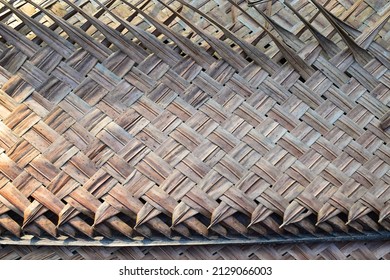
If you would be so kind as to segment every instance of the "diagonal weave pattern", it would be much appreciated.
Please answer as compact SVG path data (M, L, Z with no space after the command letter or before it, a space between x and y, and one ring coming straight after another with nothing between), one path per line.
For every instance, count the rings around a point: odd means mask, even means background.
M0 233L5 239L10 236L63 237L84 238L124 236L133 239L168 237L174 239L202 236L206 238L267 236L390 230L390 155L388 127L390 123L390 54L387 48L390 40L389 5L384 1L297 1L293 4L267 3L253 7L230 1L195 1L196 12L184 1L119 1L93 2L47 1L38 5L31 1L10 3L2 0L0 31L2 38L0 65Z
M17 260L17 259L26 260L38 259L39 260L237 260L329 260L388 260L390 257L390 243L376 242L351 242L347 243L335 243L283 245L249 246L214 245L195 247L184 246L172 247L143 247L139 248L135 247L121 248L87 247L51 247L6 246L0 249L0 259Z

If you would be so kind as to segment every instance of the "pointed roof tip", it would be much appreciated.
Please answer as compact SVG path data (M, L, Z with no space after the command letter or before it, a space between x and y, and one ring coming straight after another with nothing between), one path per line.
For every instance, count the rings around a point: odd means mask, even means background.
M171 230L176 228L181 222L178 221L180 220L173 220L172 218L172 222L170 226L169 227Z
M137 217L135 224L133 228L135 229L142 225L143 223L141 219L140 221Z
M281 229L287 225L288 225L288 222L284 222L278 227Z
M382 213L379 213L378 223L382 223L383 221L389 217L389 215L387 214L383 214L383 210Z
M247 226L247 228L249 228L256 223L251 221Z
M345 225L349 225L353 220L348 220L345 224Z
M175 227L177 226L186 220L187 219L183 220L182 221L183 216L177 217L176 216L174 220L174 218L172 215L171 227Z
M217 219L213 219L215 220L211 220L209 226L207 228L208 230L219 222L218 221Z
M102 223L104 220L102 219L95 219L93 223L92 227L95 227Z
M62 216L60 216L57 222L56 228L57 227L58 228L65 223L65 220L66 219L62 218Z
M62 224L61 225L60 220L58 220L56 226L57 229L59 229Z
M317 226L322 223L328 220L328 219L330 219L325 216L317 216L317 221L315 225Z

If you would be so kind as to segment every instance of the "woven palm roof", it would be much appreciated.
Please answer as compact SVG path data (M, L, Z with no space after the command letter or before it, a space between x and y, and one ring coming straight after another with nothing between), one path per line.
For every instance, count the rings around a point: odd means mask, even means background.
M389 146L390 60L389 46L390 36L390 4L386 1L272 1L248 4L242 1L219 0L205 1L68 1L0 1L0 34L2 38L0 63L0 234L2 243L35 238L43 240L124 240L128 242L144 240L170 240L175 241L201 239L217 242L221 240L240 239L312 237L363 234L387 234L390 229L390 150Z
M0 247L0 259L17 259L28 260L32 259L47 260L117 260L230 260L256 260L260 259L273 260L335 260L360 260L364 259L377 260L379 259L390 260L390 242L381 242L348 242L336 243L296 244L260 245L221 245L183 246L123 247L114 247L70 246L22 246L8 245L3 248Z

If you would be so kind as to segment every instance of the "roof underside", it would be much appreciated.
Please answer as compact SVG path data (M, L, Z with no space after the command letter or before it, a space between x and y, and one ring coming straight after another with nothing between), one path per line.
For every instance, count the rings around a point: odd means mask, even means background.
M0 83L0 243L33 238L64 241L71 239L84 241L106 239L134 241L151 240L210 240L214 242L232 239L286 238L292 240L300 236L319 238L342 235L353 236L376 233L387 236L390 229L390 133L390 70L390 3L386 1L319 1L264 1L249 8L246 2L225 0L161 1L111 0L100 3L96 1L9 1L0 0Z

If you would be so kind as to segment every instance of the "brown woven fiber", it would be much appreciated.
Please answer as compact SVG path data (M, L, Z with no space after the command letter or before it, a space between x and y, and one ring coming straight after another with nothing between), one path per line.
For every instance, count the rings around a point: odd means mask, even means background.
M378 0L311 0L250 2L231 0L112 0L12 1L0 0L0 245L0 258L42 258L67 259L126 258L149 259L169 258L318 259L388 259L390 250L388 242L329 242L294 245L222 245L130 248L60 247L23 247L5 245L43 240L48 244L75 240L83 243L112 240L127 242L205 240L216 243L234 240L284 239L288 241L308 236L319 241L328 236L374 236L380 240L390 236L390 49L390 2Z
M27 260L35 259L42 260L152 260L260 260L308 260L377 260L382 259L387 261L390 257L390 243L376 242L350 242L346 243L331 243L284 245L266 245L262 246L256 245L249 246L225 245L191 246L145 247L112 248L98 247L60 247L12 246L6 246L0 250L0 258L5 259L14 260L18 259Z

